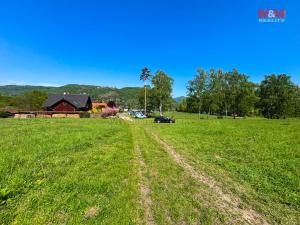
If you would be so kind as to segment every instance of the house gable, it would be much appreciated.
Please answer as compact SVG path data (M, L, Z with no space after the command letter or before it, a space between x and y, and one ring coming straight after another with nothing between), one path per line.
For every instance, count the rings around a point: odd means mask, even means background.
M51 108L53 111L69 111L73 112L76 111L76 107L72 105L72 104L67 101L63 99L63 100L60 101L53 105Z
M63 94L50 94L47 100L44 104L44 109L50 111L87 111L91 109L92 107L92 103L90 97L87 95L83 95Z

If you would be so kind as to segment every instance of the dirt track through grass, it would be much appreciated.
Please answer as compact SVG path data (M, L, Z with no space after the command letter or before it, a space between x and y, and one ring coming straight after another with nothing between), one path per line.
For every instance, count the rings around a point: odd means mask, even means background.
M151 207L152 208L151 189L148 178L144 175L147 173L147 166L142 155L140 139L137 139L135 131L134 133L131 126L131 130L133 138L133 142L139 169L138 173L139 181L141 204L143 208L143 213L144 223L147 225L155 225L154 219Z
M144 224L226 224L230 224L231 219L214 208L210 207L207 203L211 202L209 194L203 195L199 194L205 192L205 185L199 184L178 165L174 162L160 144L155 141L143 128L133 123L131 129L135 143L137 156L136 157L142 170L141 175L138 176L142 187L140 197L141 204L143 208L143 212Z
M144 221L146 224L147 225L153 225L155 224L154 221L151 208L152 204L152 200L150 196L151 191L148 179L144 176L144 172L146 168L146 165L142 156L141 153L140 147L138 143L135 144L135 149L136 151L139 164L140 168L139 172L140 182L140 190L142 205L144 209Z
M251 224L262 224L266 225L269 224L265 218L257 212L249 207L245 207L241 208L242 201L239 197L234 195L231 193L226 193L222 190L221 186L215 180L204 173L197 170L181 155L171 146L166 142L160 138L154 133L146 129L145 129L153 138L156 141L161 144L166 151L178 165L179 165L196 180L208 186L213 194L217 195L217 200L216 198L215 206L225 213L227 211L236 216L241 218L239 222L247 222Z

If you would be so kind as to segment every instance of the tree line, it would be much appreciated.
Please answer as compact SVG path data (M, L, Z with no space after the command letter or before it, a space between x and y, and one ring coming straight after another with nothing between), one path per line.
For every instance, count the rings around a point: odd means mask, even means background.
M224 72L221 70L211 69L208 71L199 68L194 78L188 82L187 89L187 97L180 102L177 108L178 111L197 113L213 114L218 115L230 115L234 117L239 116L247 116L262 115L268 118L283 118L287 117L300 116L300 88L291 81L290 77L285 74L276 75L274 74L265 76L264 80L259 84L250 81L248 76L239 72L236 68L228 72Z
M291 81L290 77L285 74L273 75L268 75L258 84L251 82L246 74L241 73L236 69L226 72L222 70L211 69L207 71L203 69L198 69L196 74L192 80L188 81L187 90L187 97L183 98L177 106L172 98L172 87L174 80L162 70L159 70L152 76L148 68L144 68L141 73L140 79L144 81L144 90L140 92L139 100L140 106L145 108L145 111L159 110L162 115L162 110L173 110L176 106L177 111L196 113L201 114L239 117L250 116L257 116L261 115L267 118L282 118L300 116L300 88ZM148 78L151 82L151 85L145 85Z
M47 93L41 91L33 90L34 91L29 91L24 93L17 96L10 96L0 95L0 111L2 110L17 109L21 111L23 110L26 111L32 111L41 110L43 104L46 100L48 95L47 94Z

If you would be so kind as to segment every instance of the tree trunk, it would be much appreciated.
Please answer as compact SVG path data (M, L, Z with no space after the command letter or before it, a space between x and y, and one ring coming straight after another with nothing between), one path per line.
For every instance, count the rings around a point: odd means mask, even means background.
M147 88L146 87L146 82L144 85L144 95L145 93L144 100L144 110L145 116L147 111L146 110L147 106L147 102L145 101L147 101L146 96L146 92Z
M210 106L207 114L207 119L209 119L210 110Z
M200 120L201 114L201 107L202 109L201 99L199 99L199 104L198 113L199 111L198 116L199 121Z
M161 102L159 106L160 116L163 116L162 111L162 104Z

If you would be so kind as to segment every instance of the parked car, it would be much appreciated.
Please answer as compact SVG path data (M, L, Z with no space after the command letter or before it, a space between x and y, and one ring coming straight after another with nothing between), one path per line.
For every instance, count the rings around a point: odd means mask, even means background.
M146 118L146 116L141 112L135 112L135 117L141 119Z
M154 122L157 123L175 123L175 119L174 119L167 117L161 116L157 116L159 117L155 117Z
M140 118L138 119L146 118L146 117L142 111L137 111L133 110L129 112L129 115L133 116L131 117Z

